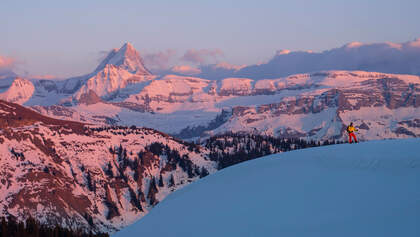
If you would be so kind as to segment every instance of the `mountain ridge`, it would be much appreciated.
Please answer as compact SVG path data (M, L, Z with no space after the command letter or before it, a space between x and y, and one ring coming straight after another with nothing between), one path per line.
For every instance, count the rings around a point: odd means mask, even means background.
M193 134L197 138L230 131L237 132L241 131L279 136L314 139L316 140L345 138L345 125L352 121L362 128L359 132L362 138L367 140L385 138L411 137L420 136L416 120L420 113L420 103L418 99L420 88L420 76L403 75L354 71L325 71L307 74L298 74L283 78L259 80L244 78L228 78L216 81L193 77L170 75L142 83L124 100L106 101L89 106L82 105L65 108L86 121L97 121L98 116L121 124L153 127L168 133L177 134ZM208 125L224 112L228 112L224 115L223 123L218 122L218 127ZM48 114L54 116L52 109ZM47 111L45 107L39 111ZM366 114L362 111L372 111ZM169 127L168 120L172 120ZM104 119L101 123L107 123ZM195 138L188 136L183 138Z
M229 77L216 80L210 80L198 77L174 75L150 75L145 72L141 57L131 44L127 43L120 48L112 50L97 68L101 71L95 71L87 75L62 81L38 80L29 81L27 88L34 87L34 92L25 94L20 102L40 112L60 118L92 123L148 126L174 135L189 134L187 139L196 139L230 131L266 134L278 136L313 139L344 139L345 133L343 129L346 123L353 121L363 128L359 131L362 139L410 137L420 136L416 120L419 115L419 76L359 71L343 71L335 70L298 74L272 79L264 79ZM209 124L227 110L231 115L223 119L225 123L217 123L217 127ZM350 44L339 50L353 50L366 46L358 44ZM368 115L361 112L370 109L376 113ZM277 55L281 57L292 52L283 51ZM311 121L310 116L317 119Z
M208 159L206 149L202 151L195 145L184 142L152 129L132 127L100 127L71 121L59 120L47 117L19 105L0 100L0 191L0 215L5 216L13 216L21 220L32 217L43 223L53 226L57 223L64 227L97 232L113 232L142 217L169 193L187 184L216 170L216 163Z

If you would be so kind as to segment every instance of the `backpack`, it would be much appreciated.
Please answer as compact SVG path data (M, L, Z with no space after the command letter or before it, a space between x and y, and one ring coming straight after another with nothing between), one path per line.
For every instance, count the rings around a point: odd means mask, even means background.
M350 129L350 125L348 125L347 128L347 132L350 133L351 132Z

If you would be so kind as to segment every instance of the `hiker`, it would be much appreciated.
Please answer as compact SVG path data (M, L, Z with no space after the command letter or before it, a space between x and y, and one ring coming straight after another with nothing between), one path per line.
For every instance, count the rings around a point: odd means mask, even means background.
M352 138L353 138L355 143L358 143L357 139L354 133L354 131L358 131L353 125L352 121L350 124L350 125L347 126L347 130L349 137L349 143L352 143Z

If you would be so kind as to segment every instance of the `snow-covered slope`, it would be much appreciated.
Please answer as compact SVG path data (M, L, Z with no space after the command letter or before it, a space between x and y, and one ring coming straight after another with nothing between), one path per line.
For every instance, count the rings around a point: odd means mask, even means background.
M4 100L9 102L22 104L29 100L32 96L35 90L35 88L33 84L28 80L21 78L17 78L15 79L14 79L10 86L5 92L1 93L0 94L0 99Z
M399 140L374 141L353 145L335 145L283 153L243 163L226 169L198 181L172 194L152 210L145 218L113 235L113 237L150 236L160 237L167 236L290 236L355 237L393 237L397 236L414 237L420 236L420 205L419 201L420 193L420 139L415 139Z
M83 123L53 119L37 113L27 108L0 100L0 216L13 215L22 221L31 216L44 223L52 225L56 223L66 227L91 231L111 232L119 229L142 217L155 205L171 192L199 178L216 171L217 164L209 159L207 149L184 142L152 129L131 127L93 127Z

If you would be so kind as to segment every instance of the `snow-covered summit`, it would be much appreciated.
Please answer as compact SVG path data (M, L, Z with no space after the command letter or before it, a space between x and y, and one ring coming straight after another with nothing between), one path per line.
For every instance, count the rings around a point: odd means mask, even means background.
M35 88L33 84L28 80L21 78L17 77L19 78L14 79L12 83L8 89L4 92L0 94L0 99L10 102L21 104L22 104L29 100L32 96L35 90Z
M120 91L130 85L150 80L155 78L146 68L140 55L130 43L126 43L121 48L112 50L96 69L95 71L82 78L82 82L77 77L76 81L80 81L78 90L71 96L77 101L86 94L93 92L103 99L108 99L118 97Z
M113 49L108 55L100 64L95 71L97 72L102 70L108 65L113 65L117 67L125 70L131 73L142 75L151 75L150 71L146 69L145 64L144 66L143 60L138 52L133 46L133 45L129 43L125 43L121 48L117 49Z
M366 236L373 237L402 236L411 237L420 236L420 229L418 223L420 216L419 202L420 190L418 183L420 179L420 153L419 139L374 141L354 145L350 144L327 146L278 154L243 163L223 170L196 182L170 195L141 220L117 233L112 237L141 236L259 236L293 236L297 237L318 236L329 237Z
M0 84L0 98L12 102L29 105L62 104L62 103L71 104L74 102L80 103L80 98L88 96L89 92L93 92L102 99L109 100L121 96L119 91L131 86L136 87L135 84L151 80L155 78L146 68L139 53L130 43L126 43L120 49L113 49L94 71L85 75L69 78L63 81L39 79L32 78L28 80L24 79L20 79L13 83L14 78L9 77L1 79ZM19 83L24 80L26 84ZM22 90L23 86L27 89ZM7 94L3 93L8 90Z

